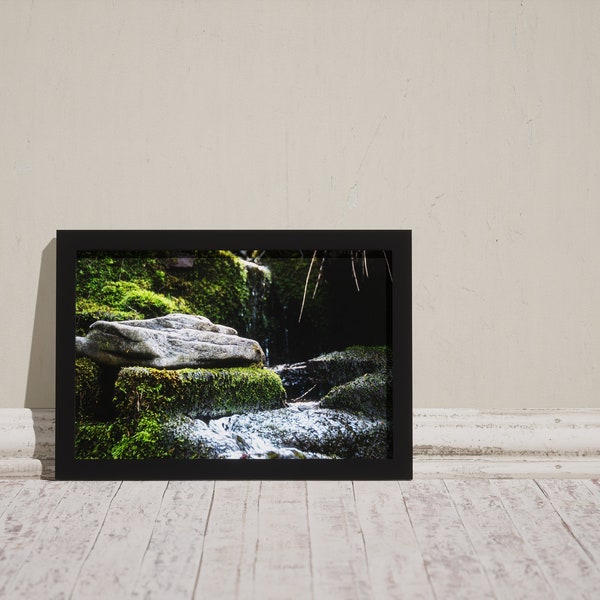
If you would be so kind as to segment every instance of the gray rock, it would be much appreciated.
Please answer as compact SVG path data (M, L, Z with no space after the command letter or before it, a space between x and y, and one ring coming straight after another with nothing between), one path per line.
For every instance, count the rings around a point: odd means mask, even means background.
M302 452L337 458L369 458L384 459L391 455L392 424L386 420L351 414L345 411L312 407L296 407L292 405L287 408L233 416L211 421L210 428L214 431L222 430L232 436L238 436L246 442L254 437L277 448L294 448Z
M106 321L97 321L91 325L86 337L76 337L76 351L78 356L85 356L100 364L119 367L130 366L139 366L172 369L224 366L245 366L264 362L265 358L264 352L256 341L239 337L235 329L213 323L208 319L201 316L178 314L172 314L151 319L110 322Z
M351 381L367 373L384 372L391 372L391 353L386 347L376 346L352 346L340 351L335 351L298 363L277 365L272 367L273 371L279 375L291 401L302 398L312 399L321 397L328 393L332 388Z
M302 451L296 448L280 447L254 433L248 433L242 434L228 430L221 420L213 420L208 424L201 420L194 420L188 417L181 416L167 421L163 426L164 430L168 432L171 439L175 440L175 444L185 450L183 454L193 455L216 459L327 459L331 457L315 453Z
M374 418L391 419L392 411L392 378L391 373L382 370L374 373L368 373L348 382L332 388L320 401L320 406L324 408L341 409L356 414L360 414Z
M217 418L234 414L275 409L285 406L285 391L278 376L268 369L255 366L164 370L137 366L120 368L115 384L113 404L121 419L132 422L148 412L158 418L180 414L202 419Z

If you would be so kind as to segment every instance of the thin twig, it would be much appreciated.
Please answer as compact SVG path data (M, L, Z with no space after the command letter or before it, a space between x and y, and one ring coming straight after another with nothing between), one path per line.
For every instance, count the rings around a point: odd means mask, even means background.
M298 323L300 323L302 317L306 296L311 270L316 257L317 251L315 250L312 257L306 279L304 289L303 297L299 316Z
M354 253L352 250L351 255L351 263L354 280L358 291L360 291L360 289L356 273L355 266L355 262Z
M388 272L390 279L390 280L393 284L393 279L391 270L389 262L385 251L382 251L386 262Z
M317 387L317 384L315 384L315 385L303 394L300 396L296 398L291 399L287 402L296 402L300 400L306 396L311 392Z
M321 260L321 261L317 278L313 292L312 298L314 299L316 295L317 290L321 277L323 269L323 267L325 259L325 255L324 255Z
M366 250L363 250L363 270L367 278L369 277L369 273L368 272Z

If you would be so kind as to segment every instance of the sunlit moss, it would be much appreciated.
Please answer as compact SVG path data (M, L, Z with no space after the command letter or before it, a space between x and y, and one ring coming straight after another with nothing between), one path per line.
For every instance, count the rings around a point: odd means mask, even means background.
M204 369L165 370L139 367L122 368L115 384L115 405L122 417L134 418L140 413L149 411L165 415L185 414L194 418L215 418L241 412L248 412L281 408L285 399L285 391L279 377L270 370L259 367Z

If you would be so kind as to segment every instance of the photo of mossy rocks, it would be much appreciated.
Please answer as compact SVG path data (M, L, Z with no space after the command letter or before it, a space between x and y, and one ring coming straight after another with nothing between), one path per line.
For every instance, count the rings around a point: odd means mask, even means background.
M392 456L392 383L390 257L381 251L345 250L188 250L148 252L90 251L78 252L76 280L75 459L348 459L353 458L386 459Z

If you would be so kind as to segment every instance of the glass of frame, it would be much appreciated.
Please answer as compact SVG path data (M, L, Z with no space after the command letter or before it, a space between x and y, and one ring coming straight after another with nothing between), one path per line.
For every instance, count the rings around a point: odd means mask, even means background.
M225 231L62 230L57 232L56 479L412 479L411 232L406 230L332 231L315 230Z

